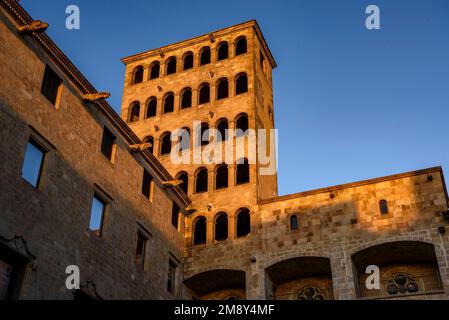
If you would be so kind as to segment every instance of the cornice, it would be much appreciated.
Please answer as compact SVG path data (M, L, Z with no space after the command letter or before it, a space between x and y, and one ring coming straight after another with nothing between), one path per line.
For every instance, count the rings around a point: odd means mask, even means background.
M217 37L223 36L237 31L242 30L249 28L253 28L257 37L258 37L267 56L271 64L272 68L276 68L277 65L273 56L269 48L258 24L256 20L254 19L245 22L221 29L205 34L167 45L142 52L122 58L121 61L126 65L130 63L157 56L159 56L161 51L165 53L169 56L169 52L175 50L191 46L197 43L202 42L209 39L210 35Z
M335 192L350 188L355 188L368 185L389 181L411 177L423 175L427 175L433 173L439 173L442 179L443 187L445 193L446 201L449 206L448 196L445 183L443 174L442 167L439 166L420 170L413 171L397 174L365 180L344 184L328 187L311 190L288 195L282 196L266 199L259 199L257 204L261 205L273 203L281 201L291 200L297 198L305 197L318 194Z

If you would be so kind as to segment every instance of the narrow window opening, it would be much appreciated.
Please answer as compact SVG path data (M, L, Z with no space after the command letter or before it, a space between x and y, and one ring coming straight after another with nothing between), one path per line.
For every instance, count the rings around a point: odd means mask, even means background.
M229 96L229 86L228 81L227 79L223 79L219 81L217 88L217 100L218 100L230 97Z
M147 106L147 110L146 117L147 118L155 117L157 113L157 100L155 97L151 97L149 101Z
M101 237L103 232L103 225L106 202L97 195L94 195L92 204L90 217L89 228L96 236Z
M220 44L218 50L218 54L217 59L218 61L223 60L228 58L228 45L225 41L224 43Z
M194 230L194 245L198 245L205 244L206 242L206 231L207 226L205 217L199 217L194 224L193 228Z
M210 101L210 88L208 84L205 84L201 86L199 96L199 104L203 104L211 102Z
M153 179L152 177L146 169L144 169L142 187L142 193L146 198L150 199L151 195L151 191Z
M163 111L165 115L165 113L170 113L174 111L174 94L172 93L170 93L165 97L164 102L164 107Z
M237 237L243 237L247 236L250 232L250 214L248 209L241 209L237 216Z
M166 74L168 75L176 73L177 66L176 65L176 58L174 57L170 59L169 60L167 63L167 70Z
M211 52L209 47L206 47L201 50L200 59L200 63L201 67L203 65L209 64L211 61Z
M194 54L190 53L185 56L184 61L183 70L185 70L192 69L193 67L193 55Z
M38 187L41 179L41 175L44 158L47 151L34 140L30 139L27 145L25 156L22 168L22 177L27 181L34 187Z
M244 37L237 40L235 48L235 56L247 53L247 41Z
M104 127L103 135L102 139L101 152L111 161L112 161L114 148L115 144L116 138L108 128Z
M215 240L218 241L223 241L227 239L228 239L228 218L226 213L220 213L216 219L215 224Z
M49 102L50 102L54 105L56 105L60 88L62 84L62 79L47 65L44 72L44 76L41 88L41 94L47 98Z
M207 169L203 168L198 171L196 178L196 186L195 190L197 194L198 193L207 192L208 188L208 173Z

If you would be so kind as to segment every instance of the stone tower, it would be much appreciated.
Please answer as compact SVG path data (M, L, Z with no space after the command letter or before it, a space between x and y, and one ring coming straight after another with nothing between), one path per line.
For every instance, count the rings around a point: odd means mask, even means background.
M277 196L277 174L261 175L258 162L246 162L232 151L233 160L223 165L216 163L209 164L194 162L194 153L209 146L197 140L202 129L213 128L224 134L226 129L254 129L258 135L258 129L267 129L269 141L270 131L274 126L272 80L272 71L276 64L256 21L253 20L187 40L121 59L126 66L126 72L122 105L122 116L141 139L153 144L153 153L175 178L184 181L182 186L192 200L192 207L197 210L184 225L174 217L172 223L186 232L187 247L194 244L204 245L246 236L257 218L254 214L258 199L265 199ZM189 163L174 164L170 156L170 146L173 153L176 139L170 144L170 133L183 128L191 133L189 148ZM250 159L257 152L246 145L244 159ZM226 139L236 144L239 139L248 140L247 134ZM242 210L249 213L249 219L237 218ZM225 224L225 231L216 231L217 223ZM200 221L195 239L195 223L203 218L204 224ZM220 143L223 151L228 150L224 141ZM204 228L205 240L200 234Z

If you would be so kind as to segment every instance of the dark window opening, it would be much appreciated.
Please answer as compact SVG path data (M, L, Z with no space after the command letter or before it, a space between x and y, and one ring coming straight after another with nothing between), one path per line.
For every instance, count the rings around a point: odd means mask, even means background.
M208 188L208 173L207 169L204 168L199 170L196 176L196 182L195 191L196 193L207 192Z
M106 205L106 202L99 197L98 195L94 195L91 210L90 220L89 224L89 228L96 236L101 237L103 230L103 224Z
M229 87L228 80L226 79L222 79L224 80L219 81L217 88L217 100L228 98L229 94Z
M239 116L236 122L236 136L238 137L244 135L248 133L247 131L249 128L249 124L248 117L246 114Z
M171 58L167 63L167 70L166 74L168 75L176 73L177 66L176 65L176 58Z
M236 95L237 95L248 92L248 79L246 74L242 74L238 76L236 82Z
M385 200L381 200L379 203L380 213L383 215L389 214L388 202Z
M129 118L128 120L130 123L138 121L140 117L140 104L138 103L136 103L132 105L129 112Z
M227 135L228 125L228 121L225 119L221 120L220 120L217 126L217 131L220 135L220 137L216 139L218 140L221 141L224 141L228 139L228 133ZM222 140L219 140L220 139Z
M172 93L170 93L165 97L164 102L164 106L163 113L170 113L174 111L174 94Z
M143 83L143 78L144 68L141 66L139 66L135 68L133 72L133 84Z
M200 144L202 146L208 145L209 143L209 125L206 123L202 123L200 129L200 136L199 138L201 139Z
M218 50L218 54L217 59L218 61L223 60L228 58L228 45L225 41L225 43L220 44Z
M228 218L226 213L220 213L216 219L215 224L215 240L218 241L223 241L227 239L228 237Z
M38 187L40 181L43 163L45 155L47 151L39 144L34 140L30 139L27 145L23 164L22 169L22 177L27 181L34 187Z
M169 133L167 133L162 137L161 142L161 149L160 154L162 155L166 155L171 153L172 144L171 141L171 134Z
M190 147L190 129L188 128L182 128L180 132L179 133L179 138L178 142L179 146L179 150L178 151L188 150Z
M179 228L179 221L180 209L178 205L174 202L173 201L172 212L172 221L171 221L173 226L177 229Z
M193 55L191 52L184 57L184 61L183 70L193 69Z
M137 235L136 251L135 256L135 260L136 266L139 271L144 271L145 269L145 257L147 240L149 240L140 232L138 232Z
M169 263L168 274L167 287L167 291L172 294L176 293L175 292L176 277L177 269L177 264L170 260Z
M149 101L147 107L146 118L155 117L157 112L157 100L155 97L151 97Z
M248 209L243 209L238 213L237 218L237 237L243 237L247 236L250 232L250 214Z
M147 136L149 137L144 138L143 142L146 143L150 143L151 145L148 149L150 153L154 154L153 153L154 147L154 138L151 136Z
M199 94L199 104L203 104L211 102L210 101L210 88L208 84L205 84L201 86Z
M238 55L245 54L247 51L247 41L244 37L237 40L235 47L235 53L236 57Z
M112 161L113 152L116 139L115 137L112 133L108 128L104 127L103 135L102 140L101 151L108 159Z
M225 164L223 164L219 166L216 171L216 189L220 189L227 188L228 186L228 166Z
M150 199L151 195L151 191L153 178L152 177L147 170L144 169L143 179L142 186L142 193L146 198Z
M49 102L50 102L54 105L56 104L60 87L62 84L62 79L47 65L44 72L44 76L41 88L41 94L47 98Z
M150 80L154 79L159 78L160 74L160 63L158 62L153 64L150 70Z
M14 300L19 298L20 290L25 271L26 265L27 262L16 254L12 252L9 248L5 247L4 251L2 245L0 248L0 301L5 300Z
M179 174L177 179L182 181L182 184L181 182L180 187L184 192L186 195L188 192L188 174L184 172L184 173Z
M265 58L262 52L260 52L260 59L259 63L260 61L260 66L262 69L263 71L264 69L264 64Z
M194 224L193 229L194 227L194 245L198 245L207 243L206 242L206 230L207 226L206 219L205 217L199 217Z
M181 109L189 108L192 107L192 90L190 89L185 89L182 94L181 103Z
M247 183L249 183L249 177L250 179L249 171L249 167L248 160L244 158L243 163L237 164L236 175L236 184L239 185Z
M293 230L297 230L298 228L298 217L296 215L292 215L290 218L290 229Z
M201 49L200 60L200 65L205 65L210 63L211 61L211 52L209 47L208 47Z

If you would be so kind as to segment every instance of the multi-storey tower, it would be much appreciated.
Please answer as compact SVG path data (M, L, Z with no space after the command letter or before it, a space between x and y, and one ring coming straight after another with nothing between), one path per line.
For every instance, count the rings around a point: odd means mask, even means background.
M207 148L207 143L196 141L194 132L215 128L224 135L226 129L265 129L269 132L274 126L272 80L272 71L276 64L256 21L253 20L187 40L121 59L126 66L126 72L122 108L122 116L141 139L153 143L153 153L176 179L184 181L181 186L192 200L196 212L185 225L187 245L213 244L217 241L241 238L250 233L256 219L252 214L259 199L271 198L277 195L277 173L266 175L260 174L258 163L247 161L256 152L246 145L244 158L238 157L234 151L232 163L218 164L194 163L194 153ZM189 164L174 164L169 154L177 141L170 141L170 134L181 128L191 131ZM227 137L235 143L239 139L249 139L243 137ZM173 223L178 224L175 217Z

